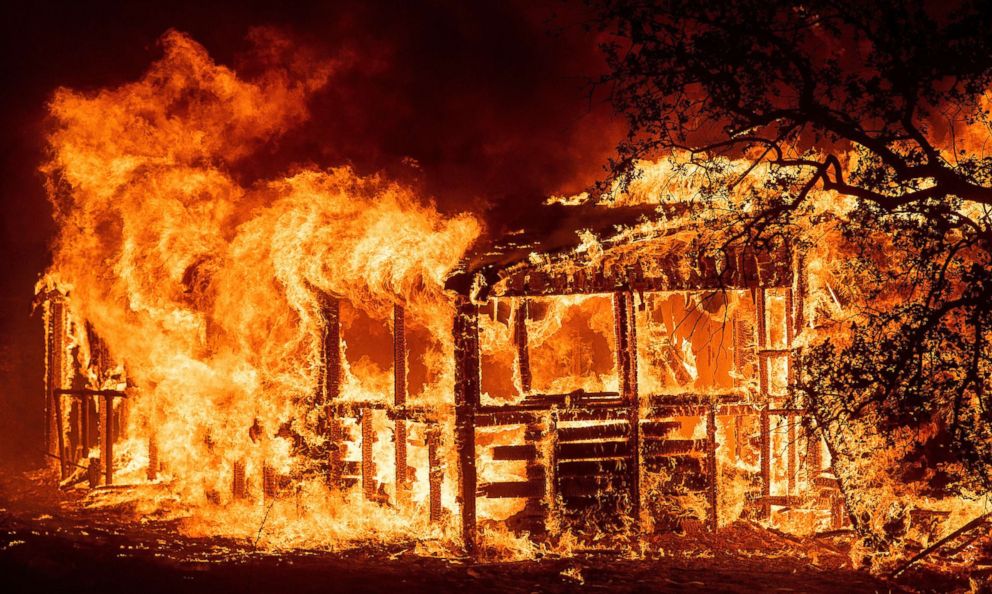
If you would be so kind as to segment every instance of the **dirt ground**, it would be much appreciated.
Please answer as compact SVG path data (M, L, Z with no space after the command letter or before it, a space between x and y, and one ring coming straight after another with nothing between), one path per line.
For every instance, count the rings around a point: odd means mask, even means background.
M475 563L465 559L441 559L418 557L395 550L358 549L342 553L304 551L275 555L251 550L250 543L217 539L188 538L178 534L174 526L164 522L138 525L118 512L82 510L51 484L16 473L5 473L0 482L0 592L135 592L140 594L188 592L388 592L395 594L460 591L465 593L601 591L606 592L912 592L947 591L927 588L920 583L892 583L852 568L841 541L802 540L746 527L731 527L714 535L672 536L666 541L651 543L665 553L649 553L645 559L628 560L602 554L521 562Z

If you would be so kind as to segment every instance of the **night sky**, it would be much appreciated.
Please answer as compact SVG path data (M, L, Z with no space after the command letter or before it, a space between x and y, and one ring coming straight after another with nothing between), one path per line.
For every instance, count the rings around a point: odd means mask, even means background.
M4 133L2 191L3 232L0 242L2 317L0 328L0 459L33 463L40 457L43 396L43 344L40 315L29 316L34 283L47 266L53 229L41 175L36 172L45 154L46 103L57 86L93 91L137 79L161 53L156 40L170 27L190 34L220 63L239 69L249 46L245 39L254 26L274 27L322 57L350 57L346 64L310 102L311 120L263 151L262 157L242 166L241 176L262 179L279 175L296 164L324 166L350 164L361 173L382 172L420 188L448 213L470 210L483 216L492 234L523 224L529 208L549 194L577 192L599 177L622 128L599 92L590 95L590 80L605 69L595 36L584 29L585 13L572 3L495 2L210 2L130 2L119 6L103 3L8 2L3 6L2 129Z

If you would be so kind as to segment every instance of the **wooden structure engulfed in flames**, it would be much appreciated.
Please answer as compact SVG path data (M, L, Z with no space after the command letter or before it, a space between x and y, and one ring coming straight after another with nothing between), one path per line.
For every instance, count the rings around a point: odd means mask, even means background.
M323 294L317 431L326 438L318 448L298 445L298 450L317 462L332 489L359 491L365 499L401 507L409 502L413 477L426 478L431 521L447 521L442 486L454 487L463 541L471 552L486 529L497 525L539 540L565 532L662 532L694 525L714 530L741 517L837 530L846 524L842 497L823 442L790 388L797 373L794 338L804 323L802 258L783 243L767 250L730 244L716 258L700 249L693 228L639 234L629 228L611 238L539 252L524 241L468 260L449 279L447 288L455 297L453 406L411 403L408 398L410 347L403 306L395 306L391 322L393 391L376 399L342 399L342 300ZM48 383L48 449L60 461L63 480L86 469L91 485L113 483L113 444L123 427L129 390L93 389L79 383L64 386L66 330L63 297L55 293L47 297ZM392 432L393 485L381 484L375 445L384 424ZM261 483L264 497L278 497L292 479L265 467ZM234 499L246 497L246 468L235 462L231 487ZM155 478L158 463L154 436L148 436L148 479ZM409 454L410 448L427 449L416 464ZM97 445L102 461L83 462Z

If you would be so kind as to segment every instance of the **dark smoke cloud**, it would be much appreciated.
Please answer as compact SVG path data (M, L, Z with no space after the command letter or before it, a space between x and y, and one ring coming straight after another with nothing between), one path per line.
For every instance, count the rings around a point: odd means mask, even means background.
M602 100L588 97L588 80L604 69L594 36L583 29L583 8L567 3L497 2L388 2L382 1L212 2L194 1L106 3L4 3L1 49L3 88L0 128L8 135L2 146L3 174L0 178L4 232L0 241L0 308L0 456L32 457L41 441L42 349L40 319L28 317L33 284L48 262L47 247L54 231L40 176L35 172L44 152L45 104L57 86L94 90L136 79L160 54L155 41L170 27L187 33L205 46L215 60L250 72L253 64L249 38L255 27L272 27L285 33L316 56L341 58L346 65L312 101L312 120L238 166L242 177L262 179L280 174L295 164L326 166L350 164L362 173L382 172L418 185L447 212L470 210L483 215L493 233L526 223L526 214L548 194L576 192L596 179L621 129Z

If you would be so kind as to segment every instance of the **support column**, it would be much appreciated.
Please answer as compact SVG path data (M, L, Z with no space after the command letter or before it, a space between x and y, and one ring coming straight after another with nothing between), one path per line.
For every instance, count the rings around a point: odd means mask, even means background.
M407 392L406 376L407 368L407 352L405 328L405 312L403 307L399 305L394 305L393 336L394 401L394 405L401 408L406 404ZM409 487L407 473L407 427L406 420L398 415L394 422L395 464L395 496L397 504L407 504L409 497Z
M441 520L442 512L441 489L443 478L443 471L441 463L439 448L440 444L440 433L438 427L434 426L430 426L427 430L428 464L429 468L428 476L429 484L429 501L430 519L431 523L436 523Z
M373 443L375 439L375 435L373 423L373 410L369 407L363 407L361 410L361 418L360 422L361 430L361 446L362 462L361 473L363 492L366 500L371 500L375 499L376 492L375 479L375 466L373 456Z
M711 531L716 531L718 527L718 490L719 486L717 472L717 462L716 451L718 445L716 439L716 412L718 404L714 401L709 407L707 414L707 457L706 461L709 480L707 492L708 504L708 526Z
M520 298L518 304L514 320L514 339L517 349L517 359L520 372L522 389L524 394L529 394L532 390L532 377L529 359L529 350L527 326L526 322L528 315L529 307L527 298Z
M65 303L61 294L53 293L47 304L46 353L46 381L45 426L46 450L49 456L59 458L60 476L63 480L67 474L60 396L55 391L62 388L65 356L64 349L65 319Z
M770 415L768 411L771 407L769 391L769 374L767 357L758 356L757 361L759 369L759 390L765 408L761 411L760 424L761 450L760 455L761 476L762 488L761 495L762 499L759 518L764 519L769 519L771 509L767 499L771 494L771 454ZM765 289L759 287L756 292L757 334L756 346L759 352L767 347L768 342L767 327L767 313Z
M456 305L456 312L453 326L455 358L455 439L459 470L459 500L461 508L463 546L468 554L474 555L476 548L476 492L477 486L475 432L475 409L479 405L480 387L479 350L477 308L465 297L460 297Z
M627 404L627 418L630 428L632 457L628 469L632 508L631 512L636 531L640 532L640 466L639 431L639 401L637 381L636 352L636 326L632 292L619 291L614 294L614 307L618 374L620 378L621 388L621 396Z
M321 365L316 403L320 409L318 419L318 433L327 439L327 447L323 451L327 465L326 478L329 485L339 486L343 468L343 440L340 422L333 414L330 407L340 394L341 363L340 356L340 302L338 298L320 292L318 297L321 307L321 316L324 322L321 338Z
M113 484L113 444L114 440L113 429L113 396L107 394L104 398L105 413L104 416L104 429L103 433L104 445L102 456L105 462L105 484L109 486Z

